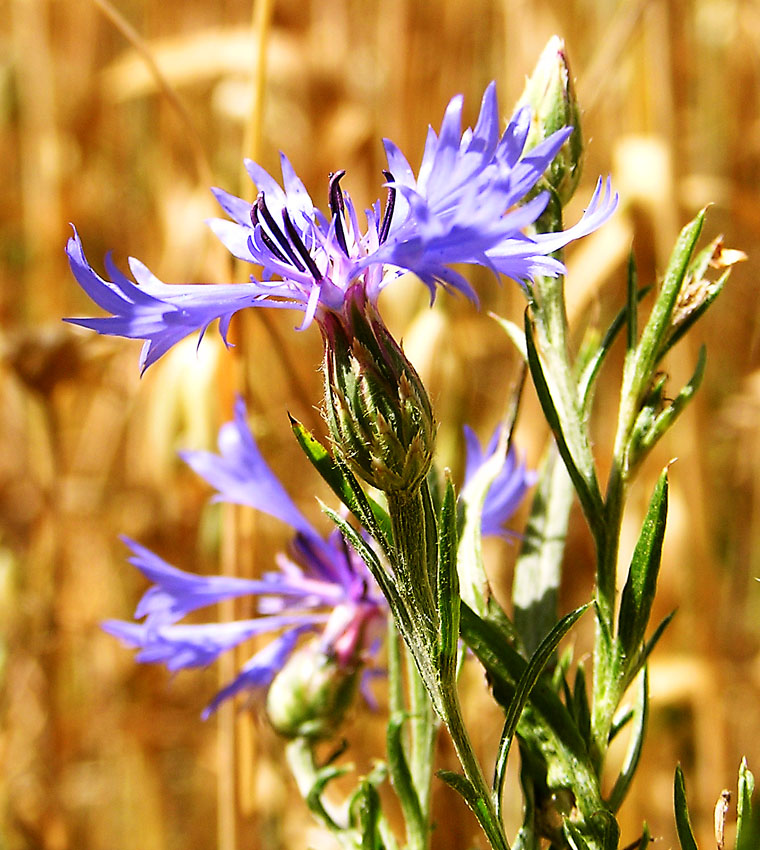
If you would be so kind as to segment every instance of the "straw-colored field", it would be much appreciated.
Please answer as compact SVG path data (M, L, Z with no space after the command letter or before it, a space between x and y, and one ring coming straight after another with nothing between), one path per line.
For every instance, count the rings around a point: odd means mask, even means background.
M283 764L282 747L254 702L249 712L228 708L204 724L198 715L230 667L170 676L162 669L141 665L97 624L106 617L129 618L146 584L125 561L124 533L187 569L257 575L287 539L276 521L207 505L209 490L175 457L177 448L212 448L217 426L230 417L234 392L244 391L262 449L309 517L322 523L314 494L327 497L291 438L286 411L322 432L319 333L294 333L295 313L250 311L233 321L234 352L226 352L211 331L197 352L192 338L138 379L139 344L99 337L61 323L61 317L97 314L69 273L62 248L74 221L96 268L108 249L120 265L137 255L165 282L245 280L249 270L234 265L203 222L216 211L209 184L252 198L241 160L250 155L276 174L283 149L316 199L325 196L328 171L347 169L344 184L361 208L382 194L382 136L394 139L417 166L428 122L437 126L450 96L464 92L466 118L473 121L484 85L496 78L505 121L545 41L555 32L565 38L578 85L587 143L584 177L568 219L577 218L598 174L611 173L623 202L609 225L569 252L568 294L573 330L610 320L624 299L626 258L633 242L642 284L657 280L680 226L711 201L706 233L748 253L711 311L666 363L675 388L691 374L700 343L708 345L707 374L698 399L648 461L633 495L623 543L630 550L658 469L676 456L662 583L653 620L680 609L651 666L651 726L638 778L621 815L624 843L636 839L645 818L662 848L673 847L672 778L676 761L685 769L695 825L706 849L712 847L712 808L722 788L733 787L742 754L760 772L760 571L760 7L756 0L261 0L7 0L0 25L0 382L0 846L9 850L298 850L333 846L312 823ZM430 388L440 421L440 458L462 475L461 425L468 421L485 437L503 410L519 362L504 333L483 314L488 308L519 322L525 301L516 286L478 277L483 313L462 299L441 296L431 312L423 286L405 279L384 294L383 309ZM562 599L564 610L590 597L593 551L579 512L573 514ZM473 661L462 682L480 753L489 765L502 725ZM451 791L435 784L436 850L473 847L476 824ZM605 368L596 406L595 446L602 469L609 455L622 349ZM383 754L384 723L361 707L345 730L359 771ZM534 396L526 393L516 440L533 464L549 436ZM507 598L516 545L498 543L488 549L493 579ZM517 824L520 794L511 774L509 816ZM590 634L576 632L576 658L590 651ZM441 745L440 764L455 766L448 745Z

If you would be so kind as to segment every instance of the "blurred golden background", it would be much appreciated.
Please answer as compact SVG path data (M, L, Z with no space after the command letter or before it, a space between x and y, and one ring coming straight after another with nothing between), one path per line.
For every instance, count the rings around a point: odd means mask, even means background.
M278 176L278 151L284 149L315 199L325 196L327 172L347 168L344 184L362 207L381 195L382 136L393 138L417 166L428 123L438 125L450 96L463 91L467 121L473 121L485 83L496 78L504 120L548 37L563 36L577 81L587 143L586 174L567 220L577 218L598 174L611 172L623 202L612 223L569 253L568 301L574 330L610 320L624 295L624 264L633 242L642 284L658 279L680 226L711 201L706 233L749 253L710 312L667 361L675 390L691 374L700 342L708 344L707 376L697 399L645 468L633 494L623 547L631 548L655 475L672 456L672 502L656 618L680 609L653 662L651 727L637 781L621 815L624 843L635 839L645 818L663 848L675 846L671 800L674 765L683 764L695 824L705 848L712 846L712 809L722 787L733 788L741 755L760 773L760 553L760 351L757 278L760 235L760 4L752 0L192 0L6 0L0 25L0 148L6 176L0 184L0 812L0 847L10 850L268 850L334 846L311 822L283 765L282 747L255 706L202 723L199 712L231 669L186 672L171 680L163 669L141 666L97 625L105 617L129 618L146 584L128 564L118 534L129 534L184 569L257 573L288 538L276 521L207 506L209 491L176 459L176 449L212 447L218 425L230 417L233 392L243 389L262 450L311 518L322 523L313 493L324 495L290 437L286 410L320 430L319 333L294 333L295 314L240 315L233 324L237 349L227 354L211 331L197 353L191 339L138 379L139 344L97 337L61 323L62 316L95 314L68 271L63 248L73 220L96 269L109 249L121 266L134 254L166 282L245 280L203 223L216 212L209 184L250 197L241 158L251 155ZM409 279L393 286L382 305L433 394L441 421L441 459L461 473L461 424L470 421L484 438L500 415L519 363L501 329L466 302L442 296L430 312L423 287ZM580 514L573 514L562 603L565 608L589 598L593 557ZM437 783L435 848L473 847L475 820ZM462 682L486 765L502 727L473 664ZM595 413L595 439L601 470L609 453L621 352L603 372ZM359 770L383 753L382 719L359 707L346 732ZM535 400L527 392L517 434L520 447L535 464L548 435ZM482 277L483 307L519 320L524 300L515 286ZM516 546L499 543L488 549L495 582L508 589ZM511 818L519 818L519 793L509 785ZM577 657L591 646L580 631Z

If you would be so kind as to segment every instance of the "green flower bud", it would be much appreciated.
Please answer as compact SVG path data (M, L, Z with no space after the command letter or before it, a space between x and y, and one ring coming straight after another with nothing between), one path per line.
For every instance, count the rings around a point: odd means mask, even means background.
M554 35L546 45L531 76L527 79L524 91L518 102L518 106L530 105L532 109L532 120L525 150L528 151L555 132L567 126L573 126L573 131L545 173L545 180L554 190L563 206L569 201L578 185L582 170L583 140L580 124L580 114L563 40Z
M269 719L276 731L287 737L328 738L334 735L341 724L356 692L361 663L341 664L334 653L326 653L320 648L319 641L314 641L296 650L271 684L267 696L266 708Z
M334 445L356 474L373 486L384 491L411 491L420 486L432 463L436 427L429 397L418 374L386 327L373 305L367 301L363 289L357 285L347 294L342 314L329 314L323 323L325 347L325 383L326 415Z

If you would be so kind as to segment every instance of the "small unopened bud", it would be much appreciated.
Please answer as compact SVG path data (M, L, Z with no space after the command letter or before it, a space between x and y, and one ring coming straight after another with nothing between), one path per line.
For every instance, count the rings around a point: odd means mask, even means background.
M324 320L326 414L334 446L356 474L373 486L384 491L415 490L426 476L432 461L436 428L430 400L419 376L360 287L356 286L347 294L342 315L332 314Z
M339 728L356 693L360 664L341 664L335 654L326 652L321 648L317 640L296 650L272 682L267 695L266 710L273 727L281 734L287 737L305 737L313 739L321 739L333 736Z
M524 91L518 102L518 106L530 105L532 109L532 121L525 150L529 150L558 130L568 126L573 127L573 131L547 170L544 178L556 193L562 205L566 204L575 192L581 175L583 144L579 109L563 41L554 35L545 47L531 76L527 79Z

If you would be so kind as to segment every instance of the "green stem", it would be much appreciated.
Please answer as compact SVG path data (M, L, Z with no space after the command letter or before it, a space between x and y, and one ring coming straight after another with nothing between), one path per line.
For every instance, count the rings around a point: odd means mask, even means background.
M439 642L438 629L439 618L429 572L427 540L433 538L432 529L427 528L425 505L421 491L390 491L386 493L393 534L395 561L393 566L400 593L414 627L414 633L409 636L408 645L423 683L435 708L449 731L466 778L475 795L475 812L493 850L509 850L509 845L497 816L490 790L475 755L463 721L455 679L453 673L444 680L441 667L438 663ZM422 752L424 735L420 735L420 763L426 757Z
M399 742L403 751L402 755L392 751L389 738L388 763L392 783L402 808L406 832L406 850L428 850L430 834L430 815L429 804L433 765L432 739L425 751L420 738L421 729L415 725L416 717L411 717L411 746L407 747L403 739ZM400 724L408 717L404 695L400 639L392 617L389 617L388 640L388 662L389 696L392 724ZM412 696L410 700L414 712L414 691L421 690L427 706L427 714L432 715L429 700L410 652L406 650L407 668Z
M391 521L396 560L394 572L401 595L420 628L428 653L432 652L437 636L437 612L428 573L427 554L427 537L424 506L421 490L386 492L389 514Z
M483 811L476 814L489 842L494 850L511 850L497 814L490 787L486 781L479 763L475 755L463 718L455 684L451 688L446 688L443 693L445 712L444 722L450 735L465 776L475 792L479 805Z
M415 788L417 793L424 822L429 833L432 771L433 767L434 747L437 729L436 719L429 696L410 653L406 652L407 680L409 684L409 697L411 729L410 767Z

